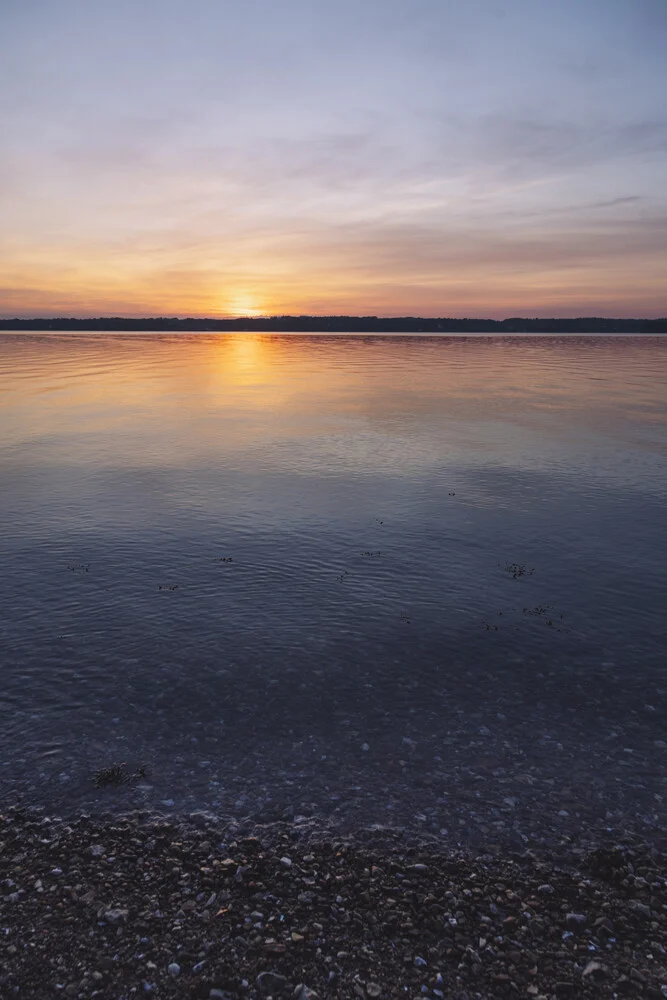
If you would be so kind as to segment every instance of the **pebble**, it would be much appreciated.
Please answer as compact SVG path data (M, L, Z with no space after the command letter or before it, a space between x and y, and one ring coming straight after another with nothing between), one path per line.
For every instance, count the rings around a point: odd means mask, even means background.
M368 830L320 841L287 822L252 838L258 827L233 826L214 836L208 827L200 833L171 819L70 821L72 826L51 826L46 837L42 821L15 820L11 808L0 815L0 838L6 863L0 893L0 931L4 960L0 976L0 994L46 998L40 979L52 968L49 996L120 996L179 993L215 1000L293 996L295 1000L317 1000L317 993L346 998L431 997L435 1000L469 1000L488 996L539 1000L635 994L656 1000L665 981L664 946L667 942L667 896L656 853L637 843L592 851L584 841L567 842L557 856L534 845L507 858L491 851L482 858L397 832ZM91 864L90 846L104 847L105 862ZM56 866L68 877L47 877Z
M269 971L263 971L257 977L257 984L263 991L270 995L273 991L283 992L288 984L287 978L277 973Z
M594 976L602 976L605 974L606 970L605 966L599 962L594 960L588 962L582 973L583 977L586 978Z

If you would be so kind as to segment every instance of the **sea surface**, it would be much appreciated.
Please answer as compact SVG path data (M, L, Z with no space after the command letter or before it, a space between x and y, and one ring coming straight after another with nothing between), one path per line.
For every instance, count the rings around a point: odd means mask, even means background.
M665 817L667 745L666 597L667 585L667 338L574 336L472 337L49 334L0 334L0 806L21 802L58 812L147 809L177 814L201 810L247 822L412 827L455 843L549 843L576 837L661 836ZM93 773L121 761L136 778L119 788L95 788Z

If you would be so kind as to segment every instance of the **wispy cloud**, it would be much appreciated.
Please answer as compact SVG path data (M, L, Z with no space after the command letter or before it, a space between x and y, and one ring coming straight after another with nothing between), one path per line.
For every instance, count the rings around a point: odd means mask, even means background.
M100 310L154 311L162 300L174 311L223 311L238 287L248 288L268 311L318 309L449 312L454 307L470 312L482 301L533 313L573 296L580 311L584 293L597 312L605 296L630 310L667 312L664 292L667 124L661 97L667 86L667 70L657 38L665 31L664 4L655 0L591 0L589 4L485 0L456 4L417 0L408 9L398 0L341 1L335 6L292 0L227 5L204 0L103 4L43 0L37 5L7 4L0 13L0 97L5 155L0 170L0 265L8 286L0 295L0 312L35 311L49 301Z

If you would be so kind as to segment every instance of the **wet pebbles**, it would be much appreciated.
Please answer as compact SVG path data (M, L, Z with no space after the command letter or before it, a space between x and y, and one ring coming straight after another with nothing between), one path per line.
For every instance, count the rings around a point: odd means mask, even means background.
M81 816L68 822L27 811L11 810L0 817L0 996L50 1000L59 997L180 997L225 1000L277 997L314 998L421 997L453 1000L645 997L657 999L667 996L667 899L664 858L640 844L569 851L568 856L461 854L399 834L360 832L358 838L336 839L282 824L254 832L254 836L204 817L182 823L143 815L100 820Z

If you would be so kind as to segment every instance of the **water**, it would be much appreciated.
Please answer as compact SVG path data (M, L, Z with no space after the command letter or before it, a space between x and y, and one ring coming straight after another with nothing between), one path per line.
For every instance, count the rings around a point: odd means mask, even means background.
M241 819L415 826L453 840L552 840L572 831L658 833L663 811L667 686L660 637L664 631L667 419L667 339L648 337L359 337L224 335L7 335L0 336L1 601L0 802L23 801L59 810L148 808L176 812L204 809ZM118 760L147 767L146 779L115 790L93 788L91 772Z

